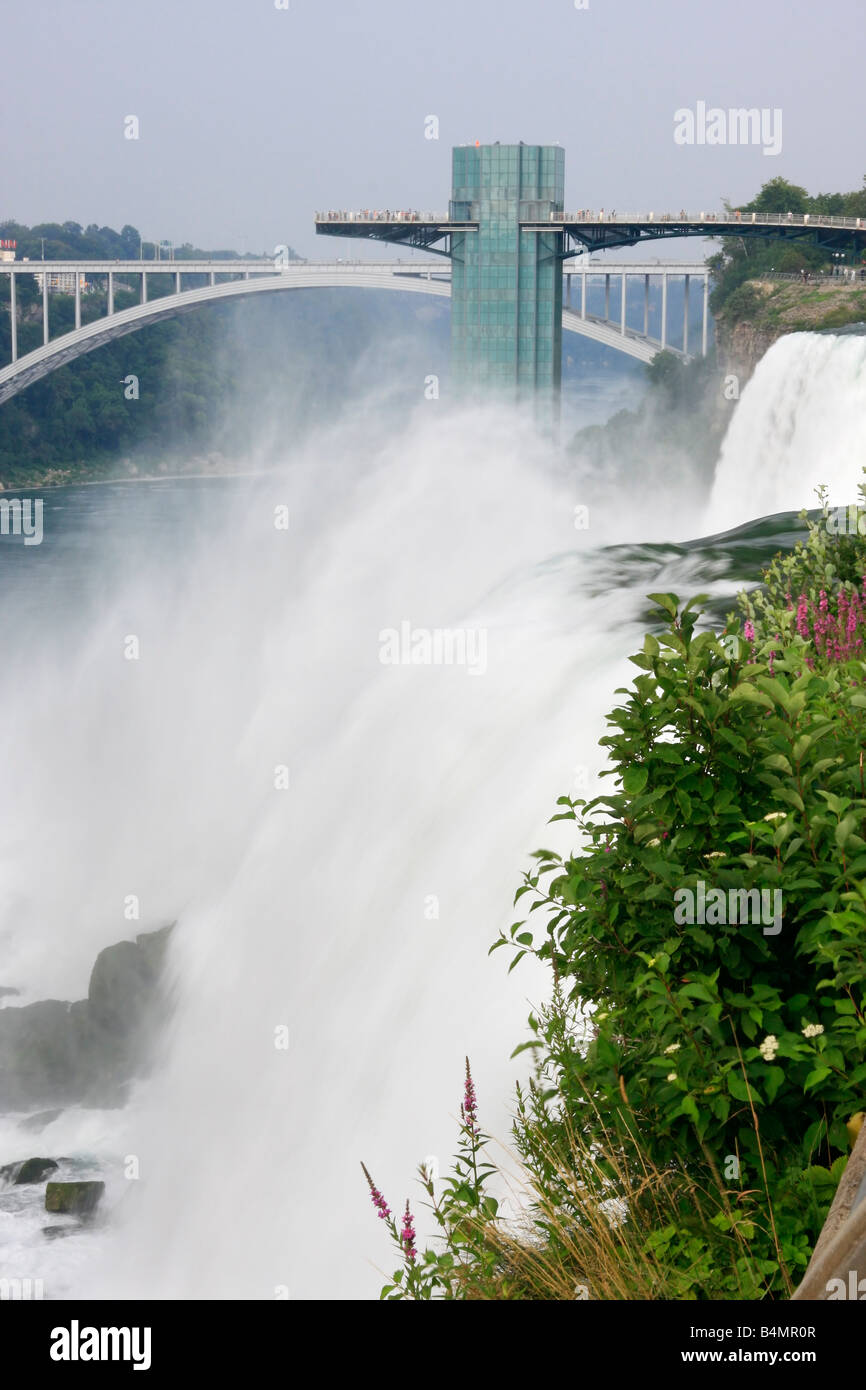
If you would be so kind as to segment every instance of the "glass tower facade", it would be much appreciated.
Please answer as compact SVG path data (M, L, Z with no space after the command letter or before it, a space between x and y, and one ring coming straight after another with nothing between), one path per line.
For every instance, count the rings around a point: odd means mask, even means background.
M562 330L562 232L550 224L550 212L564 210L564 150L558 146L498 145L457 147L453 149L451 222L476 221L479 229L452 235L452 372L458 392L478 398L499 391L519 401L533 401L539 422L555 424L559 412Z

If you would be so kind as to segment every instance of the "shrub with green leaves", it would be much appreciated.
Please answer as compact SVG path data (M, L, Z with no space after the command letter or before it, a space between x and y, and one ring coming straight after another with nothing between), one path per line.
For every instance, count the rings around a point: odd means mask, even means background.
M611 1132L637 1132L646 1160L659 1167L677 1162L724 1204L716 1229L745 1238L760 1292L783 1297L799 1280L826 1214L847 1150L846 1120L866 1101L866 865L864 759L866 661L819 651L812 633L798 632L798 598L837 600L866 573L866 546L860 537L837 538L820 522L811 524L807 541L771 565L763 591L740 597L743 624L732 614L722 632L698 630L702 596L682 605L676 594L651 595L665 626L632 659L640 672L610 716L606 745L616 789L587 803L563 797L557 819L574 819L583 844L570 858L541 850L517 897L541 915L517 923L495 945L513 944L551 964L555 983L552 1001L531 1020L543 1106L518 1121L518 1143L531 1163L535 1132L577 1126L603 1150ZM742 910L755 890L781 906L781 923ZM682 1263L696 1263L686 1215L672 1238ZM690 892L704 911L677 911ZM709 1285L702 1296L728 1296Z
M609 793L589 802L563 797L555 820L574 821L582 841L569 857L540 849L515 898L530 910L493 945L516 947L511 969L531 953L552 969L550 999L530 1019L530 1038L514 1051L535 1051L535 1077L518 1095L514 1134L528 1189L520 1223L506 1222L486 1186L495 1169L485 1160L468 1063L458 1156L438 1200L429 1173L421 1174L441 1235L440 1246L418 1255L408 1205L400 1229L369 1177L372 1198L404 1260L383 1292L383 1298L770 1298L788 1296L803 1274L846 1162L849 1118L866 1109L866 786L864 780L866 669L860 637L866 580L866 539L832 527L824 495L822 514L791 553L778 556L721 630L700 630L702 595L683 604L675 594L654 594L660 624L632 659L639 672L608 719Z

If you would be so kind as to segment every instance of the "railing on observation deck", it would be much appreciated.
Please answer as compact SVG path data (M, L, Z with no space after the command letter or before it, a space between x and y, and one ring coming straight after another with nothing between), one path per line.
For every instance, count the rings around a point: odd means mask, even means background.
M807 227L817 226L835 228L866 228L866 218L817 214L773 213L745 213L735 210L728 212L706 212L656 213L652 211L637 213L626 213L582 210L578 212L550 213L550 220L556 222L582 222L643 223L650 222L673 223L714 223L779 226L801 225Z
M315 222L400 222L438 225L450 224L454 221L448 213L421 212L413 210L376 210L316 212Z
M757 272L754 278L764 280L768 279L794 281L801 283L818 283L834 285L842 285L854 283L858 280L866 278L866 267L843 265L831 272L823 272L811 271L805 276L798 272L765 271Z
M698 212L665 213L650 211L627 213L584 210L576 212L550 212L549 221L556 223L660 223L665 224L698 223L737 224L771 226L791 226L866 229L866 218L818 214L774 213L709 212L705 210ZM413 210L341 210L315 213L316 223L352 223L398 222L443 225L452 225L466 219L452 217L449 213L420 212Z

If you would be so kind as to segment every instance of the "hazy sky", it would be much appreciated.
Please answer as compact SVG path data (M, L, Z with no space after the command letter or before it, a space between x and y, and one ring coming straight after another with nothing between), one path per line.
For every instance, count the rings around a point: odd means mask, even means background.
M314 237L312 217L315 208L381 206L444 209L448 203L451 144L475 141L560 142L566 149L566 205L615 209L717 208L722 197L744 203L769 178L780 174L815 191L858 188L866 169L862 110L865 21L862 0L724 0L593 0L582 10L571 0L443 0L427 7L396 0L290 0L286 11L270 0L41 0L29 5L2 0L3 81L0 85L0 218L134 224L146 237L257 252L287 241L305 255L336 256L342 243ZM682 146L673 142L674 111L707 106L781 108L784 140L778 157L751 146ZM671 255L702 254L700 242L670 244ZM140 139L124 139L124 117L139 117ZM425 117L439 119L439 140L425 139Z

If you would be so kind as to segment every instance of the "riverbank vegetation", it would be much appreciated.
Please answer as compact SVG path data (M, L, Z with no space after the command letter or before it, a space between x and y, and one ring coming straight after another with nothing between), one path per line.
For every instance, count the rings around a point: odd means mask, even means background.
M82 358L29 388L1 406L3 427L0 443L0 485L10 488L104 479L121 465L121 476L135 476L141 467L132 456L158 464L178 440L203 457L217 448L212 425L231 385L231 367L220 347L230 308L210 304L195 314L153 325ZM68 221L29 227L10 219L0 224L0 239L15 240L17 260L65 259L144 260L157 272L157 246L143 242L137 229L126 224L121 231ZM17 275L19 356L42 344L42 292L34 275ZM238 256L235 251L202 252L189 245L173 248L172 274L149 275L148 295L152 300L174 292L174 264L203 256L230 261ZM74 295L51 292L49 299L51 334L55 336L74 328ZM105 315L107 308L107 286L102 276L80 297L83 325ZM8 277L0 277L0 361L11 357ZM116 276L114 303L118 312L139 303L139 278ZM131 375L138 383L131 393L125 382ZM184 281L193 288L195 276Z
M747 282L759 280L774 272L800 275L802 271L811 276L845 267L861 267L865 259L853 246L837 256L812 244L808 239L729 237L723 237L720 250L706 259L714 280L709 306L714 315L721 315L728 324L746 320L750 321L765 308L765 297ZM752 213L784 213L866 217L866 176L862 188L853 192L810 195L805 189L777 176L764 184L756 197L739 210L744 217ZM832 322L823 322L823 316L808 312L802 316L804 328L837 327L864 319L864 305L855 296L847 303L835 303L827 310L835 315ZM792 286L792 292L812 304L819 287L804 283ZM797 331L793 323L786 331Z
M791 1295L805 1271L866 1105L866 792L862 757L866 723L866 540L824 507L803 541L768 565L761 588L745 595L722 625L701 625L702 599L652 594L657 621L632 659L638 673L607 717L610 791L587 802L562 796L553 819L573 822L576 848L567 857L540 848L515 895L520 917L491 947L511 954L511 969L529 954L546 966L550 988L516 1051L532 1051L533 1077L515 1096L513 1143L524 1173L515 1216L493 1194L499 1182L467 1062L457 1159L441 1185L422 1170L422 1184L441 1239L419 1253L411 1205L398 1226L371 1178L372 1195L402 1260L383 1290L383 1298L513 1299L558 1298L784 1299Z
M808 243L775 238L723 237L720 249L707 258L713 285L709 303L716 322L718 346L712 344L707 357L686 361L670 350L659 351L646 369L650 389L635 409L620 411L603 424L580 429L569 442L569 453L586 460L596 474L626 483L622 460L646 454L654 441L664 440L669 466L697 481L710 478L734 405L758 359L776 339L789 332L838 330L866 323L866 279L859 278L860 258L851 250L837 257ZM755 199L741 209L742 213L804 212L866 217L866 184L858 192L809 195L805 189L776 177L764 185ZM856 279L815 277L854 266L858 273Z
M421 304L387 292L353 296L338 289L313 289L199 306L196 311L145 327L67 364L0 405L0 489L29 488L103 480L248 471L275 465L290 440L295 445L313 428L360 408L360 402L382 395L383 377L391 394L414 403L421 396L432 358L447 373L447 306ZM0 238L18 239L18 256L40 257L42 235L47 259L78 256L139 258L139 233L131 227L119 233L68 223L29 228L8 222L0 224ZM42 295L33 276L18 276L19 353L30 351L42 342ZM184 260L205 255L230 261L238 254L177 247L167 275L156 274L159 263L148 259L148 299L174 292L174 269ZM54 293L49 296L52 335L74 325L74 296ZM106 282L97 278L80 300L84 324L106 311ZM11 356L8 277L0 277L0 362ZM116 276L115 303L118 310L139 303L139 279ZM426 333L416 333L413 317L425 325ZM154 256L154 245L144 243L145 258ZM188 275L183 286L194 288L195 277Z

